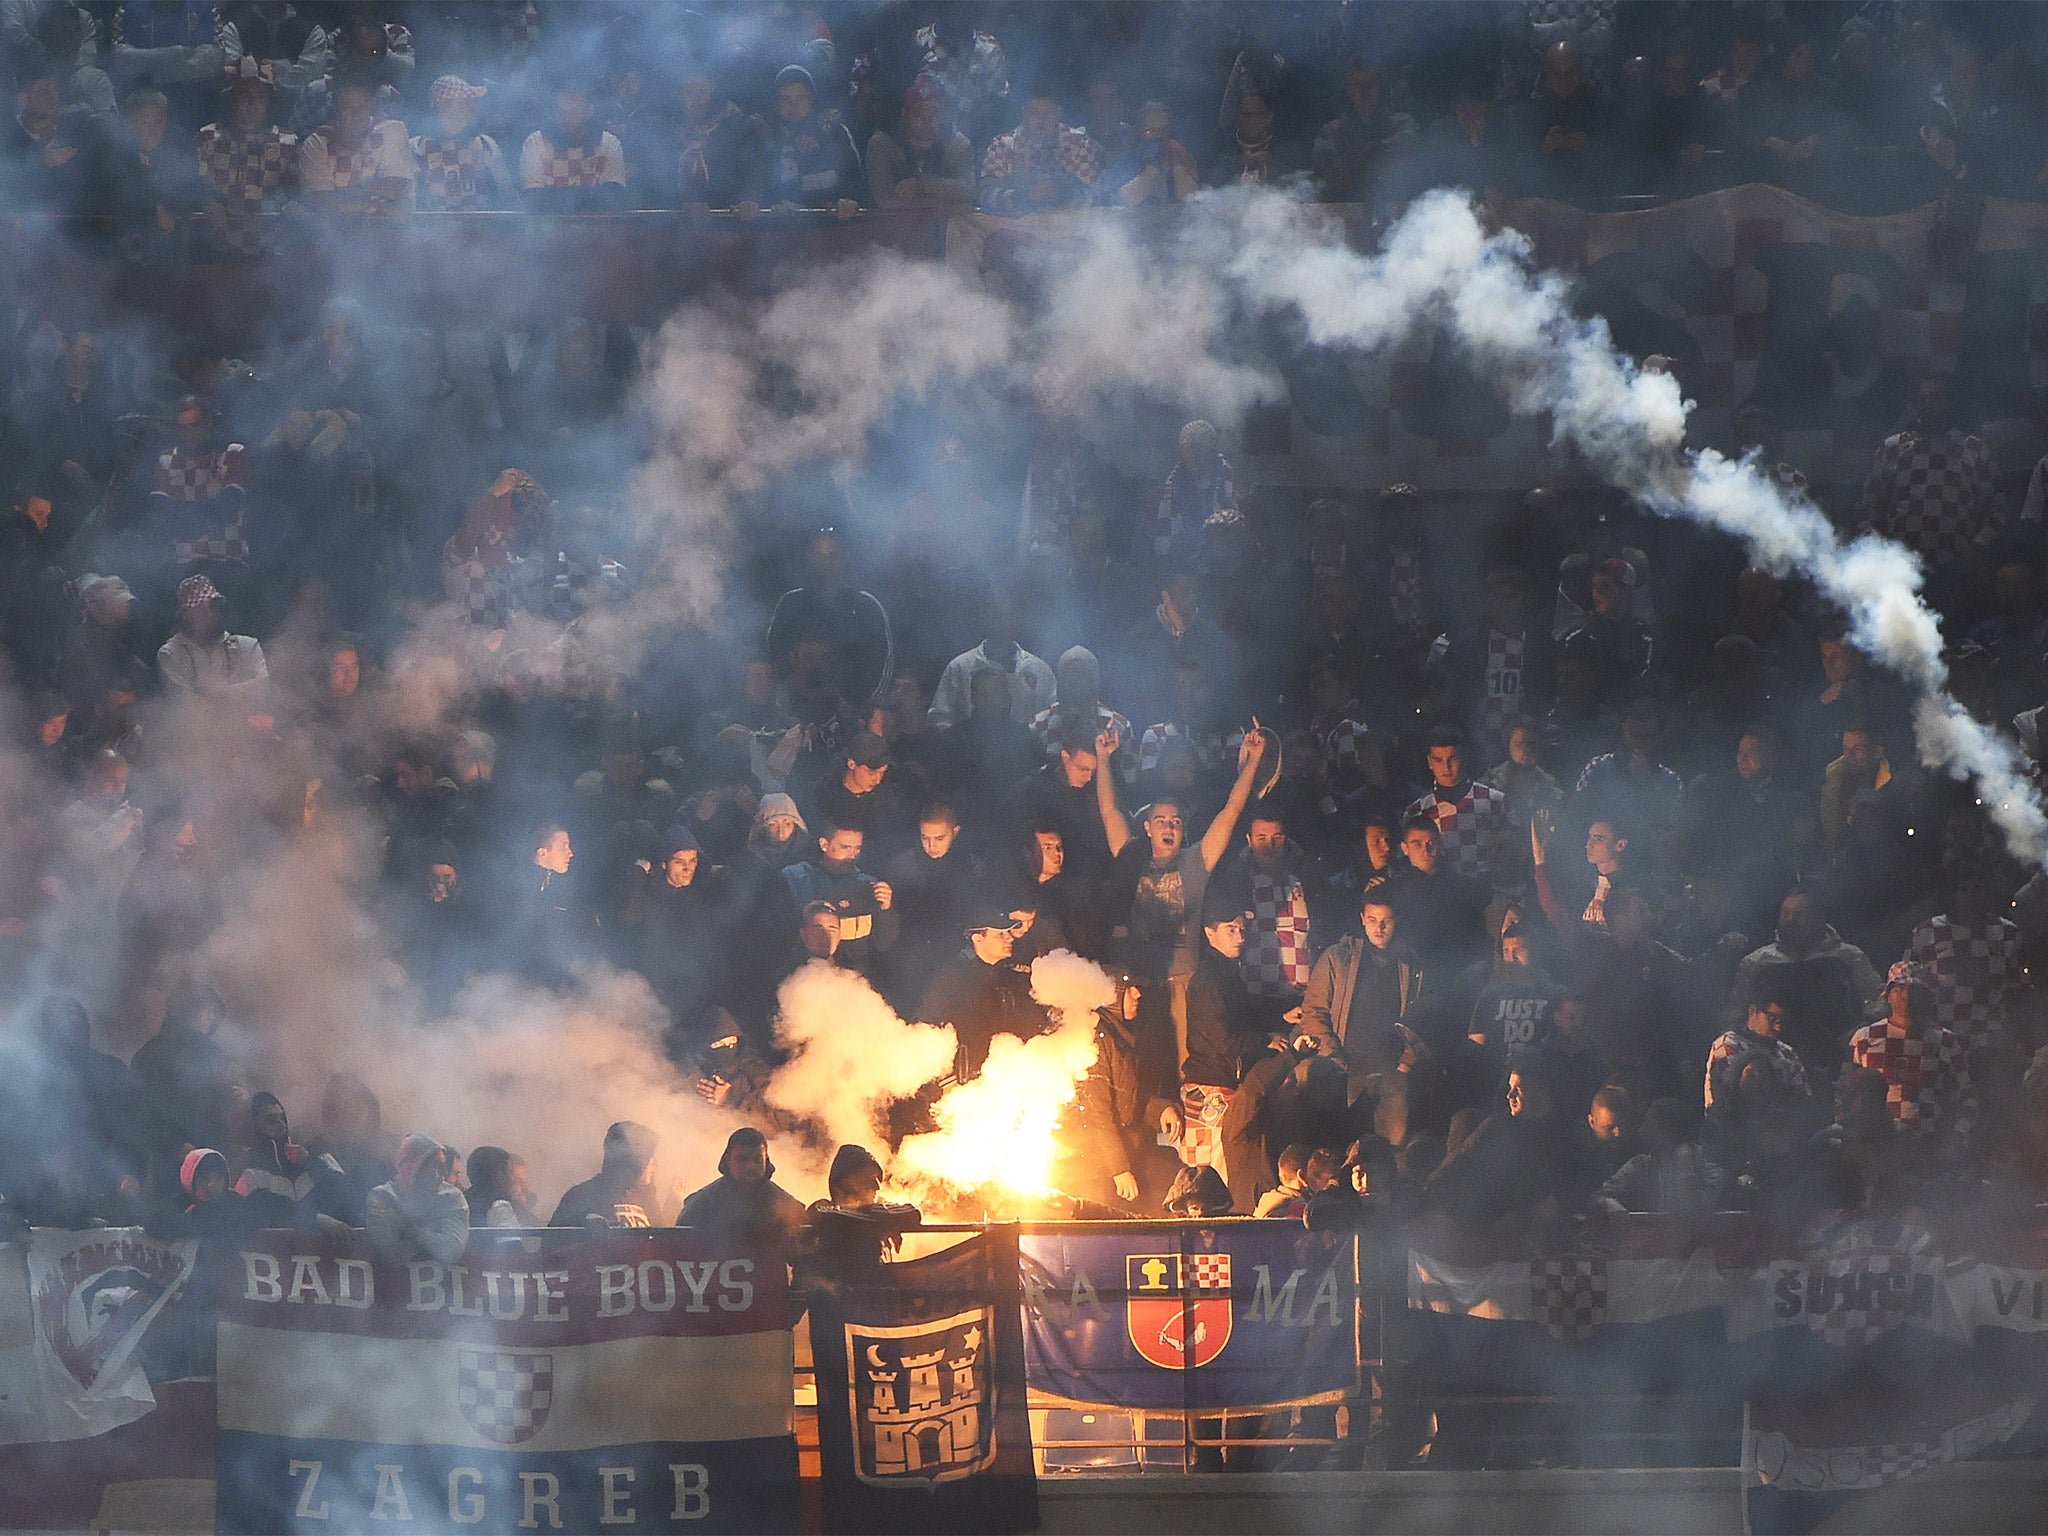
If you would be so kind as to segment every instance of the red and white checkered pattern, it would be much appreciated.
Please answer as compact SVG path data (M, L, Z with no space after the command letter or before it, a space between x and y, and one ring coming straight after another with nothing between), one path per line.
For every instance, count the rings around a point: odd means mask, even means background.
M1224 1159L1220 1126L1235 1090L1210 1085L1184 1083L1181 1088L1183 1131L1179 1149L1182 1164L1193 1167L1214 1167L1221 1171Z
M1485 743L1490 753L1505 754L1509 726L1523 708L1522 698L1526 665L1526 634L1510 635L1490 630L1485 670L1482 720Z
M1191 1293L1216 1292L1227 1293L1231 1290L1232 1270L1231 1254L1223 1253L1198 1253L1185 1256L1187 1288Z
M1950 1030L1937 1027L1926 1035L1895 1030L1888 1021L1878 1021L1852 1035L1849 1053L1855 1066L1880 1071L1888 1083L1887 1102L1894 1119L1918 1135L1934 1135L1953 1129L1966 1134L1975 1116L1974 1087L1964 1050Z
M537 185L551 188L594 187L601 181L607 163L602 143L585 146L561 147L542 136L537 157Z
M1115 726L1122 745L1115 757L1120 781L1135 784L1141 752L1130 750L1129 745L1134 739L1132 726L1124 714L1098 704L1096 726L1098 731L1111 725ZM1049 762L1058 760L1063 729L1060 706L1056 703L1038 712L1029 723L1029 729L1038 738Z
M159 455L153 478L152 491L180 502L194 502L212 499L228 487L246 488L247 450L241 443L231 443L224 448L194 453L177 446Z
M2000 522L2002 509L1994 495L1991 454L1982 439L1952 429L1939 435L1918 431L1902 432L1886 439L1873 462L1864 486L1865 514L1875 528L1920 553L1933 569L1969 555L1980 535Z
M1554 1337L1581 1341L1608 1320L1609 1280L1607 1261L1600 1257L1566 1257L1537 1260L1530 1264L1531 1302L1537 1317Z
M226 218L222 239L236 250L254 253L264 249L264 231L255 216L280 206L297 173L299 150L298 137L270 123L247 135L236 130L232 124L209 124L199 131L196 154L201 173L221 204Z
M1900 1312L1889 1306L1844 1305L1806 1314L1809 1324L1829 1343L1852 1348L1864 1346L1894 1330L1902 1319ZM1864 1276L1874 1277L1881 1282L1893 1274L1910 1280L1917 1267L1914 1257L1905 1251L1865 1252L1824 1264L1825 1273L1845 1287L1857 1287ZM1873 1299L1892 1295L1889 1284L1872 1284L1869 1293Z
M496 205L504 190L496 185L499 156L495 142L485 135L473 134L459 141L418 135L410 141L421 171L416 185L417 204L423 209L440 210L485 209Z
M515 1445L531 1439L545 1423L552 1405L553 1367L551 1355L528 1351L463 1349L458 1356L458 1405L469 1425L481 1436L502 1445Z
M1471 780L1459 795L1448 799L1440 788L1414 801L1405 810L1403 820L1424 817L1435 823L1442 840L1443 852L1457 873L1479 881L1487 878L1499 839L1508 826L1506 795L1482 783Z
M1146 727L1140 739L1138 755L1139 773L1151 772L1158 767L1161 754L1168 741L1183 740L1190 745L1199 764L1205 769L1215 768L1229 754L1232 761L1245 732L1240 728L1227 733L1212 731L1191 732L1174 722L1160 722Z
M1298 1001L1307 987L1311 964L1310 914L1301 880L1290 873L1279 880L1255 871L1252 877L1252 919L1239 965L1248 990L1256 998Z
M2005 1029L2005 989L2021 972L2017 926L2002 917L1980 924L1964 924L1944 914L1924 920L1915 930L1903 959L1927 964L1935 973L1935 1021L1953 1034L1965 1050L1975 1050Z
M1325 768L1333 783L1341 787L1349 787L1362 777L1365 766L1364 748L1371 733L1366 723L1347 718L1339 721L1324 734L1323 743Z

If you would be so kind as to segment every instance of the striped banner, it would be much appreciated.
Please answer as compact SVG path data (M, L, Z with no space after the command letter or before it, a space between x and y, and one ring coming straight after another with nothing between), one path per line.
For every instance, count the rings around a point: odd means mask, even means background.
M621 1524L645 1531L774 1531L795 1527L797 1466L792 1419L792 1312L783 1257L769 1249L692 1232L662 1229L594 1234L537 1253L517 1244L473 1246L460 1264L378 1262L358 1240L264 1233L229 1254L219 1275L218 1506L221 1531L294 1532L383 1528L478 1531L589 1531Z

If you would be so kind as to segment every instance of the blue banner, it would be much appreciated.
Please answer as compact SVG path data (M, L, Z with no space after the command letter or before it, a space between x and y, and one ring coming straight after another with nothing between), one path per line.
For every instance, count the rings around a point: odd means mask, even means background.
M1298 1223L1227 1222L1210 1228L1164 1223L1150 1229L1121 1224L1115 1231L1040 1232L1021 1238L1027 1380L1034 1398L1146 1410L1251 1410L1334 1400L1355 1392L1359 1379L1357 1266L1352 1238L1306 1232Z

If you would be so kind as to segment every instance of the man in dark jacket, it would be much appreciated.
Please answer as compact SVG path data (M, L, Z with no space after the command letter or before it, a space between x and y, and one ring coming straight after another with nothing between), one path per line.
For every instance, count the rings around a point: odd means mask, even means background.
M718 870L704 870L701 847L687 826L670 826L661 846L661 863L648 873L635 890L629 919L634 929L636 964L669 1012L674 1028L690 1041L704 1038L699 1023L717 1000L724 913Z
M869 202L866 174L852 137L837 113L817 109L814 79L804 67L794 64L784 67L776 76L776 117L769 127L768 193L772 206L831 210L847 218Z
M1031 998L1028 978L1012 964L1017 934L1007 907L1001 901L991 901L971 912L964 927L969 948L935 978L920 1015L925 1022L953 1026L959 1043L954 1075L962 1082L978 1077L994 1036L1004 1033L1027 1039L1045 1031L1049 1022L1045 1009Z
M974 905L984 887L987 871L961 844L959 820L950 806L940 803L926 808L918 823L918 846L902 853L886 868L903 931L890 959L891 990L900 1010L923 1000L935 975L958 950L959 914Z
M838 919L839 947L836 962L867 976L876 968L876 958L892 949L901 931L901 918L894 908L894 889L888 882L875 879L858 869L865 837L859 828L820 825L817 862L792 864L781 873L799 914L817 902L831 906Z
M1119 982L1114 1003L1096 1011L1096 1056L1055 1134L1063 1153L1054 1173L1054 1187L1087 1200L1142 1209L1146 1200L1162 1197L1176 1166L1158 1145L1155 1133L1177 1124L1172 1106L1142 1069L1135 1026L1140 1006L1139 988L1130 982Z
M735 1236L772 1235L791 1248L805 1221L805 1206L773 1181L775 1170L764 1135L750 1126L733 1131L717 1166L719 1177L686 1197L676 1225Z
M659 1139L653 1130L634 1122L618 1122L609 1127L604 1138L602 1166L598 1174L567 1191L548 1224L557 1227L585 1226L644 1227L670 1224L666 1193L661 1187L658 1161Z

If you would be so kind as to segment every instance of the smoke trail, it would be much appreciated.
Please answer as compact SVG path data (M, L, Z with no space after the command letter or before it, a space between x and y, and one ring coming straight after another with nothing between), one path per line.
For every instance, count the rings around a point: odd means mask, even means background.
M1054 1015L1056 1029L1027 1041L1004 1035L994 1039L980 1077L948 1089L932 1108L937 1130L905 1138L891 1168L894 1177L914 1190L973 1191L992 1186L1026 1195L1041 1195L1048 1189L1058 1149L1054 1133L1061 1115L1096 1059L1095 1010L1114 1003L1115 985L1103 969L1064 950L1035 959L1031 973L1031 995Z
M777 1040L790 1055L765 1086L763 1095L772 1106L816 1124L835 1142L870 1142L882 1129L879 1118L891 1102L908 1097L953 1069L957 1042L952 1028L901 1021L861 975L821 960L810 960L783 982L778 992Z
M1811 502L1778 486L1752 456L1739 461L1683 448L1687 409L1671 376L1644 370L1614 346L1604 320L1574 315L1562 279L1534 270L1528 239L1512 229L1487 235L1467 194L1442 190L1424 195L1388 233L1380 254L1365 257L1343 246L1300 205L1274 195L1214 205L1241 233L1229 269L1252 303L1299 312L1316 342L1381 347L1427 319L1438 319L1473 352L1521 413L1549 412L1556 440L1574 447L1604 478L1658 513L1703 522L1741 539L1757 563L1779 575L1797 571L1847 613L1853 642L1899 674L1914 692L1915 735L1923 763L1972 780L2015 856L2038 865L2048 854L2048 821L2014 744L1969 714L1947 691L1938 618L1919 596L1923 573L1913 552L1876 535L1844 540Z

